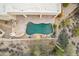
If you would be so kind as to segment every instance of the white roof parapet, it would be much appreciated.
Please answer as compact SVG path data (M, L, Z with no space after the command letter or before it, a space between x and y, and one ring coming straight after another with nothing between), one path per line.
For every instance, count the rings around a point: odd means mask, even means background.
M2 5L5 5L5 11L11 13L12 14L16 14L14 15L18 14L18 15L22 14L31 15L36 14L37 15L41 14L44 15L42 14L47 15L56 15L61 12L61 4L59 3L25 3L27 4L23 3L11 3L13 4L9 3L5 3ZM1 4L0 3L0 5L1 5Z

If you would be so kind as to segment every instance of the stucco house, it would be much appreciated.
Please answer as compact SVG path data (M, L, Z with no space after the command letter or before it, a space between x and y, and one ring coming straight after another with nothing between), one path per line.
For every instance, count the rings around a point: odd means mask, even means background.
M51 32L53 35L54 30L55 31L53 27L53 25L56 21L55 20L56 16L60 14L61 12L61 4L59 3L53 3L55 4L49 3L25 3L27 4L23 3L11 3L13 4L9 3L1 3L0 6L0 24L2 23L4 27L9 28L11 29L6 30L2 30L1 28L1 32L2 32L0 35L2 35L1 37L15 38L19 38L20 37L25 39L26 38L34 38L38 37L45 38L50 38ZM7 22L7 23L11 23L7 25L8 24L4 24ZM8 32L10 33L7 33Z

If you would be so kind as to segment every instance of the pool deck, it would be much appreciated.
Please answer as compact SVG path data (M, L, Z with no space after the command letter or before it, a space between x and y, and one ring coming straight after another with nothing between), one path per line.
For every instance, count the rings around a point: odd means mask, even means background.
M27 35L22 36L26 38L27 36L28 38L28 36L25 31L27 27L28 26L26 26L28 22L32 22L36 24L43 23L49 23L53 24L54 22L53 16L44 16L41 18L38 16L27 16L27 18L26 18L23 16L16 16L16 25L13 27L11 28L15 29L12 31L16 32L17 35L20 35L20 33L23 33Z

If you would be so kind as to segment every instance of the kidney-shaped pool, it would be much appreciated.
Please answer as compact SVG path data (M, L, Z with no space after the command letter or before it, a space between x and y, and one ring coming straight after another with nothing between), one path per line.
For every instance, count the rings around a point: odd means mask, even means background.
M53 33L52 23L51 25L51 23L45 24L46 23L35 24L31 22L30 21L27 25L26 32L28 35L37 34L48 34Z

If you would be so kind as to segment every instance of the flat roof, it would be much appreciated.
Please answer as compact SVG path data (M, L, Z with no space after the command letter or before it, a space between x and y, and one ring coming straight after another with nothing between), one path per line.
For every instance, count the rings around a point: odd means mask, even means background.
M34 13L39 14L41 14L39 13L44 14L55 15L61 12L61 4L59 3L0 3L0 8L1 6L0 11L0 12L4 12L2 13L7 12L15 14L22 14L23 13L28 15L29 14L36 14Z

